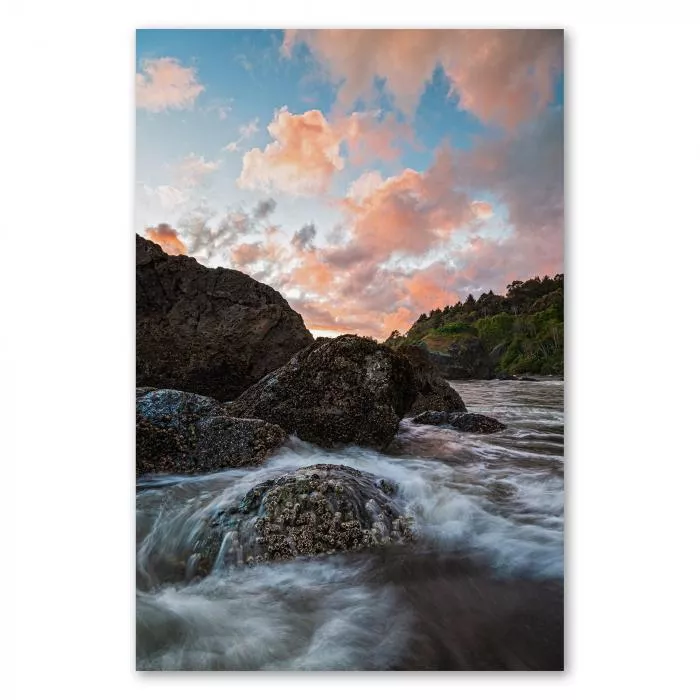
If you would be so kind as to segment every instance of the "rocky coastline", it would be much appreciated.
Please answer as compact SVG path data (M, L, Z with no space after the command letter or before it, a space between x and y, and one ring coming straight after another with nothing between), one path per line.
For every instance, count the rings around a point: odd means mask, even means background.
M508 426L490 416L472 413L445 377L450 377L449 365L435 361L435 354L415 345L395 346L352 334L314 340L301 318L278 292L235 270L206 268L190 257L166 255L157 244L136 236L136 476L209 474L232 469L255 471L294 438L327 449L356 446L385 452L401 429L402 421L479 435L508 430ZM216 567L270 566L277 561L345 555L368 556L370 552L391 557L387 577L397 577L401 558L390 554L421 546L421 535L400 496L397 483L347 464L298 463L285 474L256 483L232 505L211 512L200 524L185 556L157 558L140 585L149 589L165 584L205 579ZM447 613L441 608L434 619L421 616L411 652L417 656L397 663L396 668L492 668L557 668L560 631L554 632L546 661L527 658L527 633L517 638L523 654L516 662L499 651L497 661L471 660L469 649L427 649L426 640L435 636L437 619ZM426 589L415 582L425 576L426 555L421 555L420 574L415 571L407 578L406 598L426 596ZM508 584L490 584L481 572L473 579L505 601L516 595ZM495 376L490 365L482 378L538 382L542 377L506 375ZM487 629L490 623L477 602L469 602L469 615ZM554 587L555 608L547 612L558 630L561 589ZM460 581L474 576L459 565ZM473 631L454 644L465 646ZM502 614L496 627L498 635L505 624ZM512 611L525 603L519 598ZM533 594L538 607L543 599Z

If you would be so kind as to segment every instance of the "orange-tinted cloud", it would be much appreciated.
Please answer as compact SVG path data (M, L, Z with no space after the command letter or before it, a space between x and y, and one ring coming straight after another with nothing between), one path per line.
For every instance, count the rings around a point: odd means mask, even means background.
M561 71L563 63L563 32L559 30L376 30L325 29L321 30L287 30L282 53L290 55L296 43L305 43L333 81L339 84L338 102L347 111L359 99L372 101L376 94L375 79L385 79L385 91L393 95L397 107L407 114L413 113L426 86L438 66L442 66L461 107L472 112L484 121L500 123L508 127L513 127L540 112L552 98L554 76Z
M356 112L334 122L334 131L347 145L350 161L354 164L360 164L377 160L392 161L400 155L400 151L397 145L397 140L411 141L412 131L408 124L398 122L393 114L380 121L381 112L375 112Z
M180 240L178 232L165 223L161 223L156 227L145 228L145 233L147 238L161 246L164 252L171 255L186 255L188 251L186 245Z
M296 195L311 196L322 194L327 191L336 172L345 169L345 159L341 155L341 143L346 145L350 161L355 165L376 159L391 160L399 156L396 140L412 138L409 125L398 123L393 115L379 121L380 113L355 112L330 123L320 110L311 110L301 114L293 114L283 107L268 126L268 131L273 140L264 150L255 148L244 154L242 172L236 183L244 189L276 190Z
M263 244L259 242L253 243L243 243L234 247L231 252L231 257L232 261L236 266L245 267L255 263L260 259L264 259L267 251L264 249Z
M493 210L492 206L488 203L483 201L473 201L471 204L471 209L475 216L479 219L490 219L493 215Z
M137 72L136 76L135 97L136 107L153 112L159 112L171 109L176 110L191 108L199 94L204 91L204 87L199 83L194 69L183 67L175 58L146 59L142 64L142 72Z
M380 182L375 176L365 175L350 187L349 195L341 204L351 217L353 234L351 248L364 251L364 259L383 260L396 253L415 254L424 253L449 236L457 229L469 223L476 216L470 205L468 194L457 187L451 157L447 150L439 152L432 167L422 173L409 169L404 170L398 175Z
M273 140L263 151L255 147L243 156L243 170L236 184L245 189L274 189L300 195L315 195L326 191L334 173L344 167L344 160L340 155L340 140L319 109L296 115L283 108L268 126L268 131Z

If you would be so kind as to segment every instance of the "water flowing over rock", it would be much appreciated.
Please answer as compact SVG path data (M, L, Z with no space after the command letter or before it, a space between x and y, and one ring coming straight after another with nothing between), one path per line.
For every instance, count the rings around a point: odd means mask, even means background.
M392 497L398 491L395 483L343 465L318 464L303 468L257 485L244 496L238 507L219 513L211 518L209 535L200 538L200 548L196 554L199 573L206 571L213 563L236 564L278 560L366 549L413 540L410 520L402 515Z
M220 268L212 269L199 264L193 257L166 255L158 245L136 235L136 385L178 389L226 400L233 399L265 375L287 362L293 354L314 341L300 315L291 309L286 301L277 291L236 270Z
M437 368L433 365L427 352L418 346L406 345L397 350L398 354L407 358L411 364L417 396L407 415L416 415L425 411L466 411L466 407L462 399L454 388L438 374Z
M482 433L493 433L503 430L507 427L499 421L493 418L479 414L465 412L426 411L412 418L414 423L442 426L454 428L463 432Z
M231 417L221 403L211 398L170 389L154 390L146 389L140 393L137 388L136 415L136 475L148 473L202 473L258 464L285 441L287 435L281 427L258 420L250 420Z
M267 376L228 405L233 415L258 418L280 425L304 440L325 446L344 443L382 447L388 444L398 430L400 420L410 409L417 396L412 367L406 358L368 338L346 335L331 339L319 339L296 355L285 365Z

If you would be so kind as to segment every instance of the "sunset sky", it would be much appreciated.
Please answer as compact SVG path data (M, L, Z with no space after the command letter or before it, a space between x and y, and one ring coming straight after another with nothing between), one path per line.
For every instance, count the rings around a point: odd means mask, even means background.
M192 255L205 265L237 268L280 291L314 334L357 333L385 339L393 329L407 330L420 313L487 291L503 292L510 280L563 272L564 224L563 123L563 32L555 30L334 30L138 30L136 45L136 163L135 230L161 244L166 252Z

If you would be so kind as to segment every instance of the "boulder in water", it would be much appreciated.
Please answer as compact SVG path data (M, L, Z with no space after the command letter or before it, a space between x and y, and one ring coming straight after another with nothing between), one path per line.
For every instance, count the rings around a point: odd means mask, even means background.
M226 400L233 399L265 375L287 362L293 354L314 341L301 318L277 291L239 271L222 268L207 268L191 257L167 255L157 244L136 236L136 385L178 389Z
M230 416L222 404L212 398L170 389L151 390L140 392L137 388L136 415L136 475L147 473L201 473L259 464L288 437L282 428L262 421L241 419Z
M426 411L412 418L414 423L450 427L464 432L479 433L493 433L503 430L507 427L499 421L493 418L479 414L471 413L465 411L459 412L435 411Z
M395 483L343 465L316 464L259 484L248 492L237 507L215 515L210 522L210 536L200 538L198 570L204 571L216 561L236 564L289 559L301 556L310 556L372 548L409 541L414 537L410 520L402 514L393 498L397 489Z
M407 415L417 415L425 411L466 411L466 407L462 399L457 392L446 380L441 377L427 352L419 346L413 345L408 345L398 348L395 352L409 360L413 373L413 382L415 386L417 396L409 410Z
M411 408L417 395L411 363L405 357L371 339L350 335L344 335L333 339L322 338L298 353L284 366L271 373L227 405L234 416L256 418L280 425L300 438L324 446L347 443L384 448L396 433L401 419Z

